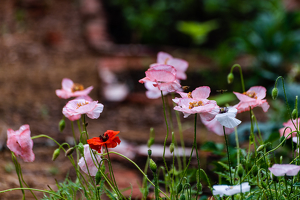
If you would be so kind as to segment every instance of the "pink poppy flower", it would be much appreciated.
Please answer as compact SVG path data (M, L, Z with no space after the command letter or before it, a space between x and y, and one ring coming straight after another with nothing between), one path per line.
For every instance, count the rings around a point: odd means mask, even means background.
M253 86L255 87L251 87L248 91L243 93L243 94L237 92L233 92L237 97L240 101L237 105L233 106L236 108L237 108L238 112L239 113L250 110L249 107L253 108L258 106L262 107L263 111L266 112L269 108L270 107L267 101L264 99L266 95L266 88L261 86Z
M214 108L218 107L216 101L206 99L209 97L210 92L210 88L207 86L203 86L197 88L193 91L189 93L179 92L177 93L180 94L182 98L176 98L172 100L178 105L174 107L174 110L180 111L184 113L184 118L188 117L191 114L199 113L200 114L205 114L211 112ZM210 119L207 120L210 120L214 118L213 114Z
M286 175L289 176L293 176L297 175L300 170L300 166L291 164L275 164L270 168L269 169L272 173L273 174L276 176L282 176Z
M159 52L157 56L157 63L162 64L170 65L174 67L176 70L176 79L181 80L185 80L187 77L185 73L185 72L187 69L189 64L188 63L188 62L182 59L177 58L173 58L170 54L163 52ZM149 66L156 65L154 64L153 64Z
M201 117L201 119L202 123L206 126L208 130L215 133L220 136L224 136L223 126L218 122L217 118L215 118L209 121L206 120ZM226 135L231 134L234 130L234 128L229 128L225 127L225 133Z
M173 92L177 91L181 89L181 85L179 83L176 79L176 70L173 66L162 64L157 64L153 65L145 72L146 76L145 78L139 80L140 83L144 83L148 81L156 82L152 85L155 87L158 87L159 90L169 92Z
M20 157L26 162L33 162L35 158L35 156L32 150L33 146L33 142L30 135L31 135L31 133L29 125L22 125L19 130L15 131L11 129L9 129L7 131L7 138L8 138L7 142L7 146L15 155Z
M71 80L67 78L64 78L62 81L62 89L60 89L56 90L56 95L61 98L66 99L70 98L71 97L85 96L88 95L93 88L93 86L87 87L89 88L84 89L83 85L76 83L75 83Z
M144 84L145 88L147 89L146 94L146 96L150 99L156 99L161 97L161 91L157 88L159 87L154 87L156 86L152 85L156 83L151 81L146 81ZM163 91L163 95L169 94L168 93L167 91Z
M295 132L293 131L296 131L296 129L294 125L294 124L297 125L297 119L292 121L295 123L293 124L291 120L288 121L284 123L283 124L284 127L280 129L279 130L280 136L284 136L287 137L288 140L291 136L293 137L297 136L297 132ZM300 124L300 118L298 118L299 126ZM286 127L290 127L291 128L286 128ZM292 132L294 133L290 134Z
M85 145L84 146L84 157L80 158L79 162L78 163L79 166L82 171L87 174L90 174L90 176L95 176L98 170L97 165L98 162L99 164L101 160L101 156L97 154L94 157L93 153L91 156L91 151L95 151L91 149L90 149L88 144L87 144Z
M99 118L100 114L101 113L102 113L104 107L103 104L99 103L97 102L99 101L93 101L91 102L84 99L75 99L70 101L69 101L63 109L62 113L70 120L72 121L77 120L81 117L81 114L86 114L89 118L94 119L95 119Z

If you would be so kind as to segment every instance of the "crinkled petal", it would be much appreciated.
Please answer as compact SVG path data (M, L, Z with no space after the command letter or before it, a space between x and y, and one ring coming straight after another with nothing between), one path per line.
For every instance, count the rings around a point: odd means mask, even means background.
M270 168L268 169L276 176L282 176L286 175L289 176L293 176L297 175L300 169L300 166L291 164L275 164Z
M181 89L181 85L175 80L176 81L166 83L162 83L158 84L158 88L162 91L171 92L175 92Z
M68 92L72 92L72 88L74 84L75 83L71 80L67 78L64 78L62 81L62 89L68 91Z
M210 93L211 92L210 87L206 86L204 86L196 88L193 92L192 90L192 97L195 99L207 99L209 97Z
M150 70L152 71L147 71L145 72L147 77L152 81L159 82L171 82L175 81L175 75L170 72L165 71L161 70Z
M157 56L157 63L166 64L167 64L168 60L174 59L173 58L170 54L163 52L159 52Z
M104 106L103 104L99 103L97 104L96 104L95 108L92 110L88 112L87 111L87 116L92 119L96 119L99 118L100 114L101 113L102 113Z
M258 100L259 98L260 100L266 97L266 88L261 86L254 86L250 88L247 92L252 91L250 92L255 92Z

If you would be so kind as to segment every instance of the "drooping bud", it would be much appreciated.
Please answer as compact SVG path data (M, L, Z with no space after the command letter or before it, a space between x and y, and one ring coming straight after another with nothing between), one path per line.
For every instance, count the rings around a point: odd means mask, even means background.
M244 170L243 166L240 164L239 164L237 172L238 176L241 177L243 176Z
M293 109L292 114L292 118L294 121L297 117L298 113L297 109Z
M52 161L55 161L58 156L59 156L60 152L60 148L57 149L53 152Z
M147 143L148 148L150 148L154 143L154 138L152 137L150 138L149 139Z
M278 95L278 91L277 87L274 87L272 90L272 98L275 100L276 99Z
M174 147L175 149L174 144L175 143L171 143L169 147L169 148L171 155L174 151Z
M185 200L186 199L184 194L182 194L179 199L180 200Z
M232 72L230 72L227 77L227 81L229 85L230 84L233 82L234 78L234 76Z
M78 145L78 149L81 155L84 156L84 147L82 143L79 143Z
M100 171L99 169L96 174L95 179L95 180L97 186L100 182L102 177L102 175Z
M150 158L149 166L153 173L154 172L155 173L157 169L157 166L155 162L151 159Z
M61 119L63 120L60 120L59 125L59 131L62 132L64 130L65 126L65 119Z
M178 194L182 191L183 185L182 187L182 183L179 183L177 186L177 194Z
M70 156L74 151L74 147L73 147L71 148L70 148L66 151L65 156Z
M263 150L265 146L264 144L262 145L260 145L256 150L257 152Z

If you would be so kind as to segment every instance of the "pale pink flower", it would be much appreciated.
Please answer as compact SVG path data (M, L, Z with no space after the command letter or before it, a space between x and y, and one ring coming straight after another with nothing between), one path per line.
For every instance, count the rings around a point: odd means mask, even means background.
M255 87L251 87L248 91L243 93L243 94L237 92L233 92L237 97L240 101L240 102L236 105L233 107L237 108L239 114L240 113L245 111L249 111L250 109L249 107L253 108L258 106L262 107L263 111L266 112L269 108L270 107L267 101L264 99L266 95L266 88L261 86L253 86Z
M156 99L161 97L161 91L157 88L159 87L154 87L156 86L152 85L156 83L151 81L146 81L144 84L145 88L147 89L146 94L146 96L150 99ZM167 91L163 91L163 95L169 94L168 93Z
M289 176L293 176L297 175L300 170L300 166L291 164L275 164L270 168L269 169L272 173L273 174L276 176L282 176L286 175Z
M84 96L88 95L93 88L93 86L87 87L89 88L84 89L83 85L75 83L71 80L67 78L64 78L62 81L62 89L60 89L56 90L56 95L61 98L66 99L70 98L71 97L75 97Z
M90 176L95 176L98 170L98 169L97 165L99 164L101 160L101 156L95 153L97 155L95 156L92 154L91 156L91 152L96 152L90 148L88 144L85 144L84 147L84 157L80 158L79 162L78 163L79 166L82 171L87 174L90 174Z
M158 88L160 91L173 92L177 91L181 89L181 85L180 84L176 79L176 70L173 66L169 65L161 64L157 64L153 65L145 72L146 76L145 78L139 80L140 83L144 83L148 81L156 82L152 85Z
M224 136L224 133L223 126L218 122L217 118L213 118L215 119L209 121L204 119L201 116L201 119L202 123L206 126L208 130L215 133L220 136ZM226 135L231 134L234 130L234 128L229 128L225 127L225 133Z
M292 120L290 120L284 123L283 124L284 127L280 129L279 130L280 136L285 136L288 140L291 136L293 137L297 136L296 128L295 128L294 123L297 126L297 121L298 119L299 125L300 127L300 118L299 118L295 120L293 120L294 124L292 122ZM294 132L291 134L289 133Z
M72 121L77 120L80 118L81 114L86 114L89 118L94 119L95 119L99 118L100 114L101 113L102 113L104 107L103 104L99 103L97 102L99 101L93 101L91 102L84 99L75 99L68 102L63 109L62 113L70 120Z
M7 132L7 146L15 155L20 157L26 162L33 162L35 158L35 156L32 150L33 146L33 142L30 135L31 135L31 133L29 125L22 125L19 130L15 131L11 129L8 129Z
M187 69L189 64L188 63L188 62L182 59L177 58L173 58L170 54L163 52L159 52L157 56L157 63L161 64L165 64L173 66L176 70L176 79L181 80L185 80L187 77L185 73L185 72ZM153 64L149 66L156 65L154 64Z
M180 92L177 93L180 94L182 98L176 98L172 100L178 105L173 108L178 111L183 112L184 116L184 118L188 117L190 114L194 114L198 113L201 114L205 114L211 112L214 108L218 107L216 101L206 99L209 97L210 92L210 88L207 86L197 87L194 91L188 93ZM215 116L213 116L209 119L211 120Z

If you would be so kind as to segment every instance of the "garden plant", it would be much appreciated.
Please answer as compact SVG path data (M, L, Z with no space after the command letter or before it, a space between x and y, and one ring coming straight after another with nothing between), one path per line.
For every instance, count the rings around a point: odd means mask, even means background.
M35 193L44 192L44 200L53 199L86 199L93 200L100 199L105 195L111 199L134 199L129 196L125 196L123 192L118 186L114 173L111 160L111 155L118 156L135 165L144 179L140 188L142 199L167 199L171 200L198 199L254 199L268 199L281 200L300 199L300 177L298 173L300 169L299 148L300 143L298 109L298 96L295 96L294 107L291 108L286 97L284 78L280 76L275 80L275 84L270 97L276 99L278 95L277 83L281 80L283 93L286 101L286 107L290 120L286 122L278 132L281 136L277 141L265 140L261 131L253 108L260 107L264 112L268 112L270 105L266 98L267 94L266 88L262 86L253 86L246 90L244 84L241 66L237 64L233 65L227 77L228 84L240 84L243 91L230 91L220 90L221 95L225 92L233 92L239 101L237 105L227 105L222 107L210 96L211 90L209 86L200 86L189 92L188 86L182 86L179 82L188 78L185 72L189 65L187 61L173 57L167 53L159 52L156 63L150 65L149 69L145 73L145 77L138 81L147 88L146 95L149 99L162 98L163 112L166 126L163 152L161 152L163 163L160 167L151 156L154 137L151 133L148 142L148 158L143 169L132 160L121 153L113 150L123 141L117 136L121 130L112 130L108 127L106 133L99 133L99 137L89 138L88 120L94 120L99 118L101 113L105 111L105 105L91 99L88 95L93 88L92 86L85 89L83 85L75 83L66 77L62 81L62 88L55 91L57 96L64 99L74 98L67 103L62 110L63 118L59 123L59 128L62 133L66 123L71 123L74 145L66 143L59 144L54 138L44 135L31 136L30 126L26 124L21 126L19 130L7 129L7 146L10 150L20 187L8 189L0 192L21 192L25 200L25 191L29 190L36 199ZM52 189L42 190L29 187L22 175L22 167L17 159L21 159L25 162L34 162L35 156L33 149L34 141L38 138L47 138L52 140L57 144L57 148L53 153L53 162L63 151L76 171L76 180L67 179L62 183L57 183L57 191ZM217 162L218 166L213 172L216 176L210 177L205 170L199 154L200 147L197 143L197 125L201 120L202 124L210 131L224 138L225 147L221 153L224 157ZM194 128L192 149L188 157L184 152L181 156L177 153L179 149L185 151L185 137L182 130L181 121L189 117L194 117ZM243 123L236 115L243 112L248 112L250 124L248 147L244 148L240 147L239 138L237 127ZM276 154L289 141L293 141L289 156L284 159ZM170 124L172 117L176 117L178 130L180 137L175 139L174 126ZM229 134L235 135L236 149L229 146L228 139ZM239 69L241 83L234 82L234 69ZM166 152L172 153L172 160L166 159ZM81 135L76 137L75 131L76 125ZM172 98L172 104L168 103L168 98ZM194 159L196 166L191 165ZM168 112L173 108L174 112Z

